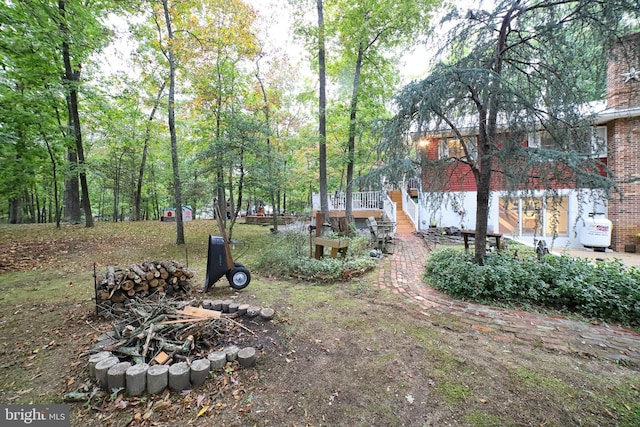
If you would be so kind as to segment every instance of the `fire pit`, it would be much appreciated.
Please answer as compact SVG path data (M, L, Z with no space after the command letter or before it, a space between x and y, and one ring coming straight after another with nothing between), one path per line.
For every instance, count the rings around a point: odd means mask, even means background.
M236 303L232 300L181 301L162 294L153 299L132 298L119 310L107 311L113 321L107 330L101 334L95 346L89 351L89 375L102 388L108 391L126 388L128 395L134 396L144 393L154 394L162 392L168 387L174 392L202 385L209 376L210 372L224 369L230 363L248 369L255 365L257 357L256 349L250 346L242 347L234 343L242 341L242 337L257 335L241 322L246 319L256 322L270 321L275 314L273 309Z

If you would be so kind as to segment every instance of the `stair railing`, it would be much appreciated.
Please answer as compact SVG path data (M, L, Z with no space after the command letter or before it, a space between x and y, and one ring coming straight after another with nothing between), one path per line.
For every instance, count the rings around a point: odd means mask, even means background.
M418 229L418 216L419 208L418 204L414 201L404 188L401 190L402 194L402 209L412 222L415 229Z
M395 223L397 222L397 215L396 213L397 209L396 202L393 201L387 193L383 200L383 216L388 220ZM394 227L394 234L395 232L395 225Z

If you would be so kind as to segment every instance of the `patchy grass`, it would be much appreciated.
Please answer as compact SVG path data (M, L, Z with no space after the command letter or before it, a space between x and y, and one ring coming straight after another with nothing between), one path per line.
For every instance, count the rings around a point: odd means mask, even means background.
M465 422L469 425L477 427L514 427L519 425L512 420L508 420L495 415L484 412L480 410L469 411L469 412L464 418Z
M205 276L207 235L216 233L214 221L196 221L186 224L187 246L176 247L174 225L166 223L99 223L94 231L72 226L57 230L50 226L0 226L3 271L0 276L0 399L5 403L59 403L64 393L88 383L85 350L94 343L100 329L110 325L95 316L91 298L93 266L121 265L151 258L187 261L195 273L193 298L232 299L275 308L277 313L273 322L248 324L262 344L257 368L223 372L190 393L132 398L122 394L71 405L72 426L278 425L351 426L540 426L640 426L640 384L637 370L605 361L555 354L533 346L492 341L491 336L462 326L454 316L424 312L391 293L373 287L367 274L348 281L320 285L271 277L255 267L260 252L270 249L268 228L238 224L233 238L248 241L250 249L240 260L252 271L252 284L240 293L231 290L223 279L206 296L200 292ZM204 404L209 406L199 417Z
M437 390L438 394L448 403L452 405L459 404L464 404L472 395L471 391L464 385L448 381L444 381L438 385Z
M57 302L71 298L75 300L86 300L93 297L92 286L88 286L92 281L92 276L85 273L69 273L59 270L46 270L44 271L30 271L22 273L4 273L0 282L0 302L17 305L27 303L32 303L45 300L51 302Z

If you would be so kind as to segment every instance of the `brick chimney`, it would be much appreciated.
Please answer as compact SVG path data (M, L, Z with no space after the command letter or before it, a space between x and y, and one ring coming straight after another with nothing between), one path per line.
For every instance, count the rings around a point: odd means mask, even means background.
M606 85L607 91L606 100L608 109L620 112L617 118L607 123L608 155L607 164L619 181L626 181L640 178L640 116L636 113L620 111L640 107L640 33L634 33L623 37L617 41L608 60ZM613 222L612 248L616 251L640 251L640 239L636 236L640 231L640 182L632 182L619 185L623 195L622 201L618 195L609 203L609 219Z
M623 37L615 43L608 61L607 70L607 79L606 84L607 94L606 99L608 108L623 109L640 106L640 31Z

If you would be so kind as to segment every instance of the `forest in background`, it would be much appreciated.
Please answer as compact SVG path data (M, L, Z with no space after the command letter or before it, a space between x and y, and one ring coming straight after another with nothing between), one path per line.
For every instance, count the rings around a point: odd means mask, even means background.
M453 161L469 165L479 190L477 236L484 237L492 171L513 171L513 160L527 164L513 180L514 189L526 188L529 173L550 160L566 166L553 180L572 179L577 187L615 191L615 176L600 178L599 168L587 167L582 148L588 140L589 114L582 111L584 103L604 96L604 72L612 43L638 28L639 5L633 0L598 1L510 0L464 4L435 0L369 1L317 0L259 3L262 15L248 1L95 1L17 1L0 6L1 91L0 220L11 223L68 221L92 227L94 219L115 221L157 219L163 207L190 205L196 217L211 214L215 200L225 201L232 214L266 205L275 213L309 212L311 195L320 192L321 210L326 211L327 192L345 192L347 220L351 216L351 192L380 189L383 180L396 185L405 178L419 176L426 163L416 150L414 137L443 124L464 143L463 132L455 123L462 117L475 116L472 124L480 129L477 146L464 147L464 157L439 159L439 168ZM411 76L411 65L403 61L407 52L424 47L434 55L417 59L416 71L430 63L429 76L406 84L400 76ZM543 127L558 147L548 150L525 150L522 136ZM292 30L273 45L271 38L284 21ZM181 212L178 208L178 244L183 243ZM112 56L114 44L125 47L119 60Z
M317 2L274 2L268 15L260 15L247 1L88 1L61 0L32 2L18 1L0 5L1 95L0 162L3 178L0 184L0 221L13 223L56 222L56 211L62 221L90 223L92 219L112 221L158 219L161 209L181 203L192 207L196 216L211 215L214 200L226 199L234 211L243 211L264 204L279 212L308 212L312 192L318 192L319 169L317 116ZM376 119L389 115L389 100L398 83L399 59L406 50L418 44L425 31L430 1L378 2L357 7L346 1L332 1L325 6L329 86L327 113L327 173L329 189L345 191L347 164L355 165L354 176L363 176L378 162L372 131ZM350 111L358 46L360 50L357 122L350 129ZM291 22L291 32L273 35L283 25L273 20ZM349 150L349 132L356 143L358 148ZM359 19L368 10L367 22Z

